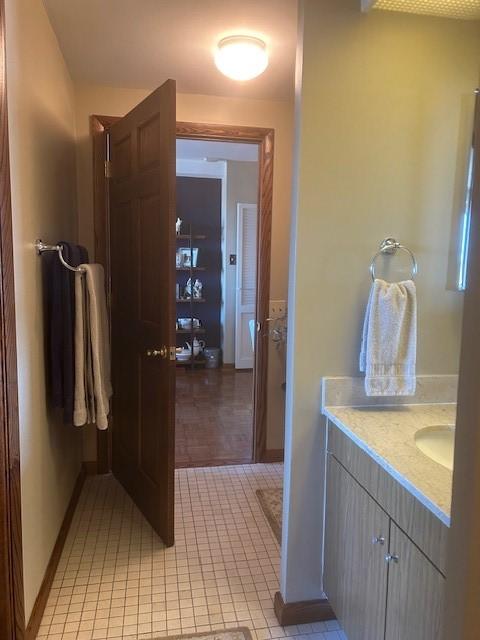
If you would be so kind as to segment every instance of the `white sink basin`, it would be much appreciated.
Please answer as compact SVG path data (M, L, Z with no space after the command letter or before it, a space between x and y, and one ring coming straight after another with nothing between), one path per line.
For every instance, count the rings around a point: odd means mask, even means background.
M415 443L422 453L448 469L453 471L455 428L451 425L435 425L418 430L415 434Z

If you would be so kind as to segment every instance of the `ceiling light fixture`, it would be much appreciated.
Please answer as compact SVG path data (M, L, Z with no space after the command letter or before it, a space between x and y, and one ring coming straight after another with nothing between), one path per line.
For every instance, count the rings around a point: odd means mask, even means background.
M256 77L265 71L268 65L268 55L265 42L258 38L250 36L231 36L222 39L218 44L215 53L214 58L216 66L222 73L228 77L238 81L245 81Z

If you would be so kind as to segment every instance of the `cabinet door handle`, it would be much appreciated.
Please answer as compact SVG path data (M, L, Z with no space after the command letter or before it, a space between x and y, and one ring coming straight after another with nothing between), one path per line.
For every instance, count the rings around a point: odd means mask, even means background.
M384 536L380 535L378 536L374 536L372 539L372 544L384 545L385 544L385 540Z
M388 563L395 563L395 564L399 562L399 556L395 554L390 554L390 553L385 556L385 561Z

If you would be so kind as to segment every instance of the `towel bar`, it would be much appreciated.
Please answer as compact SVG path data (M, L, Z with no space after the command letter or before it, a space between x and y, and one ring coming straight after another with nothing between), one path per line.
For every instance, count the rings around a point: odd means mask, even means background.
M40 255L46 251L55 251L58 253L59 259L62 265L71 271L81 273L85 273L85 269L80 267L74 267L66 262L63 256L63 249L61 245L51 245L45 244L41 239L37 239L34 244L36 250L38 255Z

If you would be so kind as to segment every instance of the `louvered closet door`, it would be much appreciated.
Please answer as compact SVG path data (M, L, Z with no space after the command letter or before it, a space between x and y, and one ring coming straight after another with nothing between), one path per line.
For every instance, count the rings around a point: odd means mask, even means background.
M250 330L250 322L255 323L256 315L256 271L257 249L257 204L237 204L237 280L236 303L235 342L235 369L249 369L254 367L254 350L252 342L252 334Z

